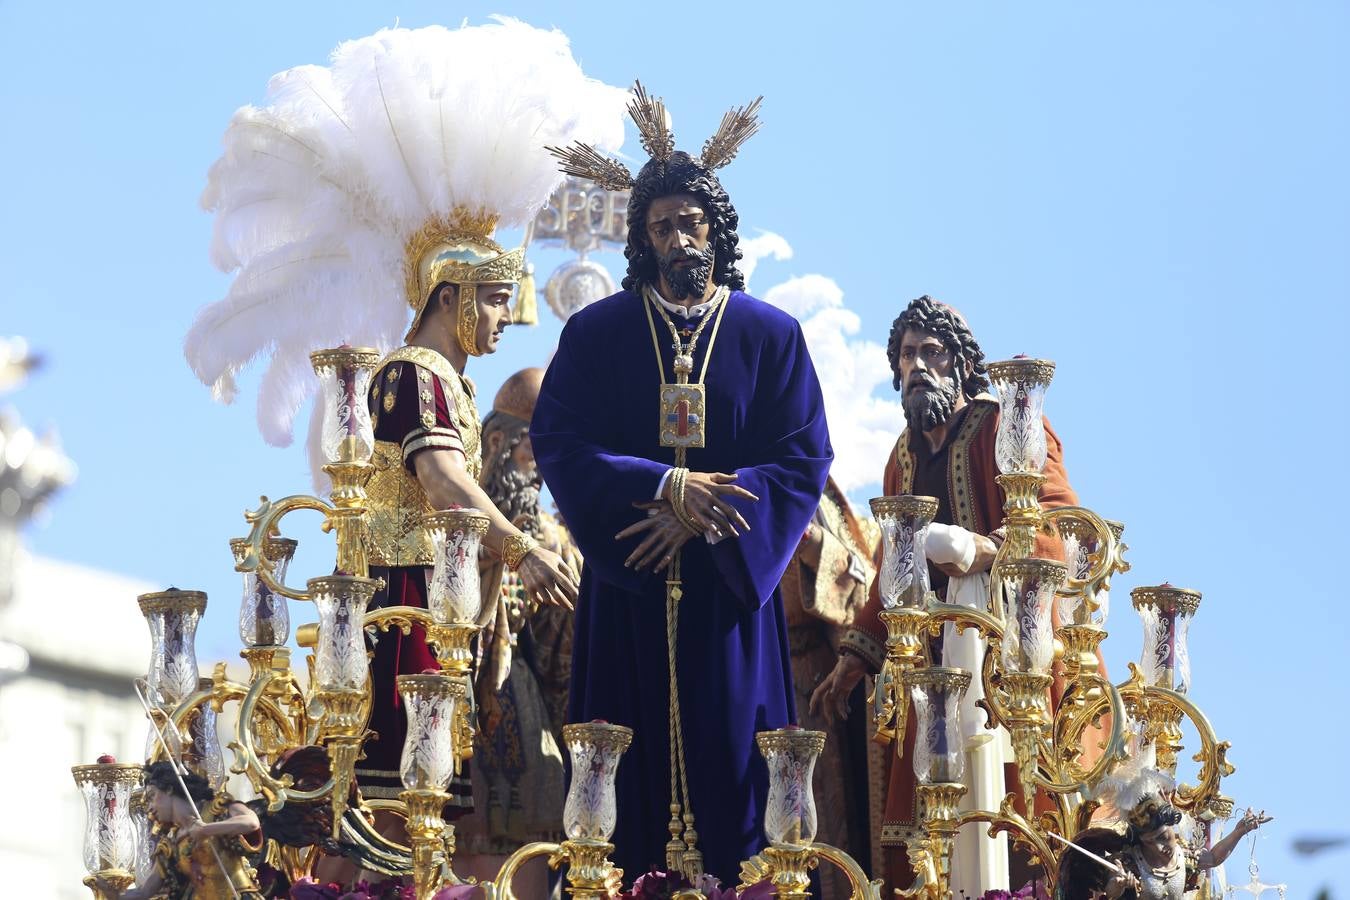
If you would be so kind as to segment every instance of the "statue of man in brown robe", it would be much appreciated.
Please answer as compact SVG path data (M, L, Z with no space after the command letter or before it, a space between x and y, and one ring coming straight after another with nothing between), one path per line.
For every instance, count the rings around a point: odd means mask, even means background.
M832 671L846 632L866 606L879 536L873 520L859 518L834 480L829 478L818 508L780 583L787 626L794 688L800 727L827 733L825 748L814 769L813 788L818 807L831 813L820 818L817 840L843 849L863 863L872 857L869 762L880 758L870 751L869 728L863 715L841 718L807 710L812 692ZM848 897L849 883L836 868L821 867L821 892L825 899ZM862 712L866 706L865 692L859 687L847 699L849 706Z
M933 590L944 600L962 602L948 592L985 583L1002 538L1004 494L996 482L995 441L999 417L998 403L989 391L983 353L960 312L925 295L911 302L893 324L887 350L896 390L901 392L907 425L887 460L882 483L885 495L933 495L939 504L927 546ZM912 763L916 721L910 716L899 755L890 752L881 835L887 889L908 887L914 881L904 846L919 827ZM811 709L831 718L846 713L845 699L867 672L878 672L884 659L886 631L878 616L882 604L874 581L867 605L842 641L839 661L811 698ZM1046 423L1048 456L1039 500L1045 508L1077 504L1064 469L1062 443ZM966 714L967 752L999 756L1001 735L978 732L984 718ZM985 871L1004 871L1015 888L1036 874L1022 862L1004 857L983 863ZM956 650L959 639L949 629L929 647L935 665ZM1062 549L1055 538L1039 538L1035 555L1062 559ZM1016 777L1002 765L980 765L977 759L972 775L983 769L991 779ZM972 784L971 800L981 794L1001 796L1017 784L1009 780L982 792ZM987 847L982 852L996 857L1007 852ZM1057 704L1060 686L1057 682L1052 701Z

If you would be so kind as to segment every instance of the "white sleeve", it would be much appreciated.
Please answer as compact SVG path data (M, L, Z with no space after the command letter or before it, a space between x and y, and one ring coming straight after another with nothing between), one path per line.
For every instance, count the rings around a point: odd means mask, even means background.
M972 563L976 554L976 546L973 533L959 526L931 523L927 529L924 547L926 556L930 561L938 563L954 564L962 571L967 571Z

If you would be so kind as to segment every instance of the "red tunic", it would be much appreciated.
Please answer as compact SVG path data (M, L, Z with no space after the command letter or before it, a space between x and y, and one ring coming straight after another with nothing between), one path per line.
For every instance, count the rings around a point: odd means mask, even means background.
M406 714L396 687L397 674L415 674L440 668L421 627L414 625L407 636L396 627L380 632L372 644L374 654L370 665L373 699L369 727L374 734L366 740L356 773L364 797L396 798L403 789L399 771L406 731ZM401 449L403 465L411 475L416 454L434 448L463 450L460 428L439 376L410 361L395 361L376 371L368 400L375 424L375 440ZM370 610L400 605L426 609L429 565L370 565L370 577L384 579L386 586L369 603ZM451 802L445 812L472 810L472 796L465 771L450 783ZM408 511L411 516L421 516L421 509Z

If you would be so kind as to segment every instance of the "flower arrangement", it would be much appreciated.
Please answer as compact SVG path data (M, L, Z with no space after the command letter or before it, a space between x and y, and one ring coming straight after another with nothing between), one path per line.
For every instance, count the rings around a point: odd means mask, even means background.
M998 889L990 889L980 896L980 900L1051 900L1046 890L1044 882L1038 879L1029 882L1017 890L1013 891Z
M763 881L740 892L733 887L723 888L717 880L709 875L703 875L695 883L691 883L680 874L654 869L636 879L631 888L618 896L618 900L673 900L680 892L696 890L709 900L766 900L775 895L771 882Z

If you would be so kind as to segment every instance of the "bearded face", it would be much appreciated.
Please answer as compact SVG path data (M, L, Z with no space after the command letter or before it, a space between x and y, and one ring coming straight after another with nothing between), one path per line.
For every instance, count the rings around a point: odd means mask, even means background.
M501 513L516 526L529 533L537 532L541 482L534 462L526 425L484 434L484 446L490 448L483 472L482 487Z
M683 300L689 297L702 297L712 272L715 251L713 246L709 245L701 251L690 248L678 248L658 258L658 269L675 295L673 300Z
M691 297L698 299L705 295L713 269L716 251L709 219L701 201L694 194L680 193L652 200L646 215L646 237L656 258L659 273L673 295L670 299L681 301Z
M939 338L926 332L906 330L901 341L896 366L897 382L903 393L902 402L909 429L929 432L947 423L957 408L960 398L959 373L951 352Z
M931 377L927 376L912 376L910 382L906 383L903 404L906 420L910 428L928 432L947 423L956 409L958 397L958 389L955 378L948 376Z

